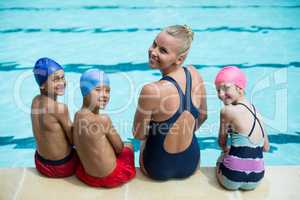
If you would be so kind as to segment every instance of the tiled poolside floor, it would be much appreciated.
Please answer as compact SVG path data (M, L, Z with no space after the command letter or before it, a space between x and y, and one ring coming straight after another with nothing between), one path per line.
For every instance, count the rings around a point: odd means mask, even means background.
M70 199L75 200L90 199L101 200L105 199L114 200L127 199L125 200L161 199L165 200L170 199L191 199L204 200L217 199L224 200L229 199L248 200L264 200L300 199L300 166L274 166L267 167L265 177L260 186L255 191L227 191L219 186L215 177L215 169L211 167L204 167L199 170L190 178L183 180L174 180L166 182L159 182L153 181L143 176L137 168L137 175L135 179L121 187L113 189L91 188L80 182L75 176L61 179L52 179L44 177L38 174L34 168L4 168L0 169L0 200L7 200L13 199L24 200L33 200L37 199L50 200L62 199L66 200Z

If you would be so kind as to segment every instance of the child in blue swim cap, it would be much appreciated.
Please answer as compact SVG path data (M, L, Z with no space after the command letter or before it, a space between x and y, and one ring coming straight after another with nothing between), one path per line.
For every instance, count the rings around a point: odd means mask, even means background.
M77 158L76 153L72 147L72 138L71 134L72 127L72 123L69 117L68 107L65 104L57 102L57 96L64 95L66 84L63 67L53 60L49 58L41 58L37 60L33 69L34 76L40 89L40 94L35 97L32 102L31 116L33 131L37 145L37 149L35 155L35 161L36 169L42 174L49 177L66 177L74 174L77 163Z
M116 187L129 181L135 176L134 155L133 146L130 144L124 144L116 130L112 124L110 117L106 114L100 113L99 110L105 108L109 101L110 95L110 84L108 76L104 72L97 69L91 69L82 74L80 81L80 87L83 98L83 103L81 109L76 113L74 121L74 132L73 130L74 143L79 156L80 161L76 170L76 174L78 178L89 186L98 187Z
M80 79L80 86L81 92L85 102L84 104L86 105L95 106L95 109L104 109L108 102L110 97L110 82L108 77L104 72L97 69L91 69L82 74L82 75ZM92 101L95 100L95 102Z

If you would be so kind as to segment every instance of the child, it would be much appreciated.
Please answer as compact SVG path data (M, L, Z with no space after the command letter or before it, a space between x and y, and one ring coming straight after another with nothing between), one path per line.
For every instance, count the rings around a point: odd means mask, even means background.
M74 142L81 162L80 163L76 171L77 177L85 183L94 187L115 187L127 182L135 176L134 154L132 145L124 145L120 137L115 129L109 116L105 114L99 113L99 109L104 109L109 100L110 94L110 86L108 77L104 72L96 69L91 69L82 74L80 81L80 86L83 97L83 104L81 110L76 113L74 123Z
M263 128L261 118L257 112L255 107L247 100L245 96L246 78L243 72L238 68L231 65L220 70L216 77L215 82L219 99L226 105L221 109L220 116L219 144L223 151L223 155L219 159L217 165L217 176L218 180L226 189L233 190L241 189L246 190L250 190L255 189L258 184L262 179L264 175L264 170L263 151L269 151L269 145L268 138ZM228 149L226 145L228 134L230 135L231 145Z
M67 105L57 102L57 97L64 94L66 83L64 76L64 70L59 64L49 58L40 58L35 64L33 71L36 81L40 89L40 94L35 97L32 102L31 113L32 126L37 145L37 150L35 154L35 161L36 169L42 174L49 177L57 178L70 176L74 174L77 160L76 153L72 147L72 140L71 135L72 123L70 120Z

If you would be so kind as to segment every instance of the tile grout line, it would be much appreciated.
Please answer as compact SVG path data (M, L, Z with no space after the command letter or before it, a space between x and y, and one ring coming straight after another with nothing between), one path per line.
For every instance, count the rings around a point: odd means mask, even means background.
M18 187L14 195L13 200L16 200L19 193L25 180L25 174L26 168L23 168L22 176Z
M125 183L125 198L123 199L128 200L128 184Z
M243 200L243 198L240 191L231 191L229 195L229 199L232 200Z

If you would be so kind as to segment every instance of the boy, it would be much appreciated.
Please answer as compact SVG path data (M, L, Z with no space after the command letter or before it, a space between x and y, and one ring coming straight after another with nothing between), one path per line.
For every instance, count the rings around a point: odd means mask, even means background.
M37 145L37 149L35 155L35 161L36 169L42 174L49 177L57 178L70 176L74 174L77 160L76 153L72 147L72 140L71 135L72 123L70 120L67 105L57 102L57 96L60 96L64 94L66 83L64 76L64 70L60 65L50 58L40 58L35 64L33 71L36 81L40 89L40 94L33 99L31 109L31 114L32 126Z
M105 73L96 69L91 69L82 74L80 81L80 86L83 97L83 104L81 110L76 113L74 121L74 143L76 147L80 161L79 165L76 171L77 177L85 183L94 187L115 187L127 182L135 176L134 158L134 154L132 145L124 145L120 137L112 124L110 117L105 114L99 113L99 109L104 109L109 100L110 94L110 90L109 79Z

